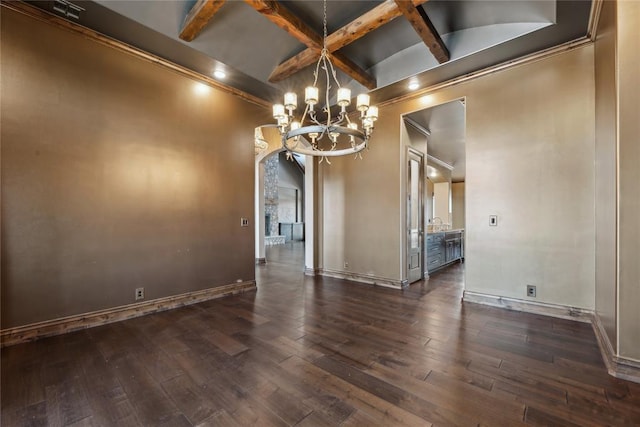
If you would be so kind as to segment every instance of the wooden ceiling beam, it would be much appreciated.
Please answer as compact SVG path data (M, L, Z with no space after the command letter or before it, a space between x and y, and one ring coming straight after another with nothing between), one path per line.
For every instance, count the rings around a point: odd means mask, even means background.
M327 47L330 52L336 51L357 40L369 33L386 24L402 14L393 0L387 0L382 3L331 34L327 36ZM411 2L414 6L418 6L427 2L429 0L412 0Z
M183 24L183 26L179 35L180 39L190 42L195 39L211 19L219 10L225 2L225 0L198 0L188 13Z
M276 1L262 0L245 0L245 2L295 38L307 46L316 60L318 57L323 45L322 37L310 28L307 24ZM366 87L372 89L376 87L375 79L364 70L348 58L341 54L335 54L331 56L335 66Z
M365 87L370 90L376 89L377 85L376 79L359 66L344 55L338 52L329 53L329 56L335 66Z
M332 53L361 38L372 31L391 21L402 14L393 0L386 0L386 1L372 9L333 33L327 36L327 50ZM278 65L271 74L269 78L269 82L279 82L289 77L304 68L314 63L320 55L320 50L309 48ZM427 0L413 0L412 2L416 7L426 2Z
M289 34L307 46L316 49L321 48L323 43L322 37L310 28L307 24L276 1L264 0L245 0L245 2Z
M450 53L441 38L437 31L424 11L421 7L417 7L413 5L411 0L395 0L397 7L411 24L415 30L427 46L433 55L439 63L443 63L449 61L450 57Z

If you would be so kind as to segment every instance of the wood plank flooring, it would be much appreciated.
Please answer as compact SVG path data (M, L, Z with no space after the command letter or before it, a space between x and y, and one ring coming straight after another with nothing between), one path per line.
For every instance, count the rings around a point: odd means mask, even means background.
M465 265L457 264L401 291L368 286L334 279L303 277L301 244L290 244L269 248L267 265L257 267L258 291L2 349L1 426L290 426L367 426L484 425L497 426L530 425L563 426L640 425L640 385L616 379L607 375L590 325L460 302Z

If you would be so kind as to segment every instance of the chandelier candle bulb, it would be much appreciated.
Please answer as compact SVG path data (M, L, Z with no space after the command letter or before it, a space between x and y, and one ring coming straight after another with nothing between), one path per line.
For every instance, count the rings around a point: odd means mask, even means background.
M278 126L284 128L289 124L289 118L286 116L278 118Z
M367 111L366 117L372 121L374 121L378 119L378 107L376 106L370 106Z
M319 91L317 87L310 86L305 89L305 103L311 106L312 106L318 103L319 93Z
M286 109L291 111L296 109L297 107L297 96L295 93L291 92L287 92L284 96L284 105Z
M343 107L343 109L350 104L351 91L347 88L339 88L337 92L337 104L342 107Z
M293 131L301 128L301 123L297 121L293 121L290 125L290 130ZM294 139L297 142L299 140L299 136L295 136Z
M273 117L279 121L282 118L286 117L285 114L285 110L284 105L280 104L274 104L273 107Z
M353 130L357 130L358 128L357 124L355 123L349 123L348 122L347 127ZM355 137L352 135L350 135L350 139L351 143L354 143L355 141Z
M370 96L367 94L359 94L357 97L357 110L362 112L366 111L369 107L370 100Z

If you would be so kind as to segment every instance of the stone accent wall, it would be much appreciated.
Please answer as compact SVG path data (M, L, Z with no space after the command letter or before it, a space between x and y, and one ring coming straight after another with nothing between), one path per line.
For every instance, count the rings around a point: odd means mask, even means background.
M272 155L271 157L265 160L265 175L264 179L265 185L264 193L265 197L265 215L270 215L270 229L265 231L267 236L277 236L279 233L278 226L279 222L278 215L278 194L279 172L279 155Z

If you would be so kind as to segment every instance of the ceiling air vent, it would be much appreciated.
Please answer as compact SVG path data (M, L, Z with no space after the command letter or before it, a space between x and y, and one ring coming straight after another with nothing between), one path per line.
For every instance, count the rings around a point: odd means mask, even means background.
M75 19L79 20L81 12L82 12L86 9L69 2L65 0L54 0L52 8L56 12L60 13L66 17Z

